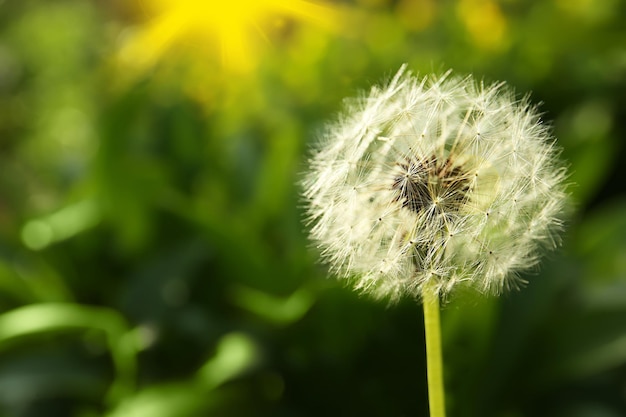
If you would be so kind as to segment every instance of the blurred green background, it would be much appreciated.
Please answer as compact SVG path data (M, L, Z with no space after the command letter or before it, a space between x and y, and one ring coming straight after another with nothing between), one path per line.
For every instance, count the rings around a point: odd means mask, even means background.
M571 171L572 208L561 251L547 255L540 270L526 275L528 287L496 298L460 293L443 306L442 318L447 401L450 417L618 417L626 415L626 153L626 3L622 0L449 0L348 0L317 8L307 2L247 1L214 2L182 1L0 0L0 416L113 416L117 417L242 416L427 416L422 308L411 299L391 307L357 295L331 278L308 243L297 182L315 135L341 107L342 100L392 75L404 61L418 74L452 69L490 81L505 80L521 94L530 91L551 124ZM229 30L213 30L223 15Z

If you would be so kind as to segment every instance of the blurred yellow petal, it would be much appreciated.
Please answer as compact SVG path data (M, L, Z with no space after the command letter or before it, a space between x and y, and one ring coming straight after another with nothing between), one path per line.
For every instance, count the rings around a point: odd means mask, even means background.
M412 31L422 31L431 25L435 17L437 9L437 4L435 0L400 0L396 6L396 15L400 22L408 29Z
M142 72L155 65L170 53L182 47L202 54L209 52L217 58L225 69L237 72L247 72L255 68L260 59L262 48L273 40L268 34L271 26L284 18L313 23L317 26L328 29L337 28L339 20L336 8L326 5L305 0L239 0L217 1L193 0L148 0L142 3L147 22L142 25L124 41L118 57L124 66Z
M505 48L508 42L507 35L507 22L498 3L492 0L461 0L458 5L457 11L469 34L472 41L478 48L490 51L499 51Z

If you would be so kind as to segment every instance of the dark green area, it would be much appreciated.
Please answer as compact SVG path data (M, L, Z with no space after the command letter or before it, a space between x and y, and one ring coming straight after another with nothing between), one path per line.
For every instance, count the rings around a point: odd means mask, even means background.
M206 74L207 103L184 93L185 67L194 61L162 62L133 81L119 84L126 71L109 63L122 32L121 11L108 2L4 0L0 10L0 416L44 416L179 417L186 416L329 416L392 417L428 415L421 305L409 299L391 307L359 296L332 279L307 240L297 182L310 144L325 122L339 110L343 99L393 74L404 61L418 74L450 68L487 80L506 80L521 93L530 91L553 126L571 173L572 210L561 250L547 255L539 271L526 275L528 287L496 297L457 293L444 307L442 315L446 387L449 417L617 417L626 415L626 203L623 167L626 162L626 5L624 1L435 1L435 13L424 28L413 27L401 1L344 2L359 13L365 24L325 36L315 58L307 61L307 32L316 28L295 22L269 47L254 75L223 75L218 68ZM473 39L466 14L485 3L495 5L506 25L500 44ZM487 9L478 12L490 32Z

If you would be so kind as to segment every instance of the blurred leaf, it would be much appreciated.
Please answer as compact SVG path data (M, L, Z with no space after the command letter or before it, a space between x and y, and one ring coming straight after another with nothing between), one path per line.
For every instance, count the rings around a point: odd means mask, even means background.
M39 410L41 415L46 413L45 402L57 398L66 398L78 402L89 400L94 404L98 404L102 395L106 392L108 376L94 365L95 359L81 356L76 349L70 349L62 350L57 347L40 344L34 349L21 349L10 354L4 351L3 360L0 366L0 404L12 411L11 415L22 415L24 409Z
M536 368L537 362L535 355L539 354L535 348L543 348L534 344L534 337L538 329L550 314L551 308L564 288L568 287L574 269L560 256L544 264L539 274L531 277L528 286L519 291L513 291L502 296L499 305L499 309L495 312L497 319L493 331L493 335L485 352L481 355L483 360L479 376L482 382L478 388L471 404L472 409L468 415L496 415L510 402L516 401L520 395L531 395L520 391L527 388L533 392L534 382L528 382L530 370Z
M545 383L566 380L578 380L592 376L608 370L615 369L626 364L626 335L624 331L624 323L626 323L626 306L622 312L592 312L584 311L577 314L572 311L567 319L554 325L548 340L549 353L537 379Z
M624 324L626 320L626 201L619 199L602 206L590 214L573 232L576 236L574 249L577 260L580 265L576 275L578 285L570 289L571 297L562 307L558 315L552 315L547 336L549 349L539 379L552 381L569 380L578 380L626 365L626 336Z
M574 185L571 189L578 201L586 201L593 197L599 186L608 176L614 164L618 143L611 134L614 110L611 103L605 100L596 99L583 102L565 112L557 121L557 134L560 139L560 143L568 145L567 154L571 165L570 174L570 180Z
M204 404L213 400L212 396L192 382L184 382L145 388L134 395L124 399L119 406L109 413L105 414L108 417L189 417L198 416Z
M85 200L68 206L56 212L40 218L31 220L25 224L22 230L22 239L25 245L30 248L36 250L40 250L53 243L67 239L81 232L96 225L100 220L100 212L99 208L95 202L91 200Z
M197 373L197 379L206 388L214 388L238 376L258 363L260 359L260 352L254 340L245 334L239 333L229 333L221 338L218 344L215 356L204 364Z
M29 254L16 255L14 254L6 259L0 258L0 292L5 293L2 295L8 295L15 301L23 303L38 302L55 302L72 301L73 296L63 279L54 269L43 260Z
M84 306L73 304L49 303L51 304L35 304L26 306L4 313L0 317L0 346L10 340L33 335L44 332L57 332L67 330L76 330L95 329L103 331L106 335L110 350L116 370L116 378L110 389L109 396L109 401L115 401L132 390L135 382L137 343L132 336L125 321L121 315L115 311L109 309Z
M216 388L246 371L257 363L259 353L253 340L244 334L232 333L224 336L218 344L216 355L204 364L197 373L195 379L184 382L148 387L122 401L120 405L106 416L111 417L191 417L202 415L214 403L218 402L218 397L211 392Z
M232 288L231 292L234 303L240 307L253 313L269 321L277 324L284 325L295 322L304 316L314 303L315 297L311 290L302 288L296 291L287 297L277 297L267 293L242 286L237 286Z
M585 282L592 286L597 283L602 285L616 281L626 282L626 200L619 198L600 207L585 218L576 231L575 240L577 254L586 261L585 270Z

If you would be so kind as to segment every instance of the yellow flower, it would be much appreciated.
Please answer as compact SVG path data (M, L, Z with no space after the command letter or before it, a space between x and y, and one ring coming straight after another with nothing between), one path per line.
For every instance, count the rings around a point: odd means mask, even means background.
M247 72L254 69L259 61L263 49L274 42L272 34L276 29L290 21L311 22L319 26L331 28L338 22L337 10L329 6L304 0L135 0L140 6L147 21L130 34L123 44L118 57L126 67L142 72L152 67L174 52L189 51L195 54L199 52L203 59L217 58L224 69L237 72Z

